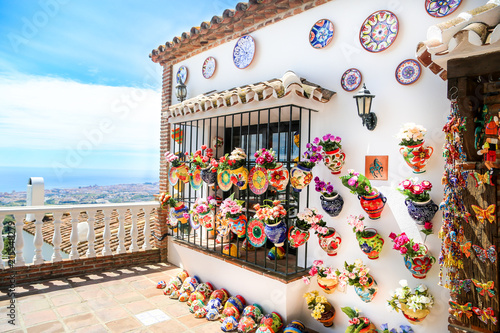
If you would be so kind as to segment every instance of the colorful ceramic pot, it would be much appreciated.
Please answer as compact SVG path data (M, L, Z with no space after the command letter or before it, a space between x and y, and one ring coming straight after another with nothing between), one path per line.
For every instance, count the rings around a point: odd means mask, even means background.
M303 189L309 185L313 178L312 174L311 169L305 167L299 164L298 165L292 168L290 174L290 182L295 192L299 192Z
M255 332L261 319L263 315L262 309L258 304L248 305L243 311L242 316L238 324L238 333L246 333Z
M184 183L188 183L189 181L189 170L187 165L183 163L178 167L176 169L176 174L179 180L183 182Z
M219 187L222 191L228 191L232 188L231 175L231 170L219 170L217 173L217 183Z
M234 257L239 257L238 250L236 244L225 244L223 248L223 254L228 255Z
M405 199L405 204L407 207L409 215L415 220L418 225L422 225L426 222L430 222L433 218L436 213L439 209L439 206L437 205L430 199L424 202L415 202L409 199Z
M283 321L281 317L278 313L274 312L267 314L261 319L260 325L257 331L258 332L277 332L281 329L283 325Z
M364 233L369 235L365 236L362 236L361 233L356 233L356 238L362 251L367 255L369 259L378 259L381 251L384 244L384 240L378 233L376 229L372 228L366 228Z
M338 148L336 150L330 151L325 152L324 163L330 170L332 174L339 174L345 162L345 155L342 149Z
M189 306L196 300L200 300L203 302L207 301L213 291L213 285L209 282L204 282L206 283L201 283L197 286L195 291L190 295L188 299L187 304Z
M288 240L291 247L297 248L306 243L308 240L310 236L310 232L307 230L300 229L300 228L296 226L291 226L288 232Z
M334 293L338 284L338 279L331 279L317 275L317 282L318 286L322 288L325 293L329 294Z
M237 320L240 316L246 303L245 299L240 295L236 295L238 296L233 296L228 299L224 306L224 308L221 315L221 321L223 321L225 317L234 316Z
M224 332L233 332L237 330L238 325L238 321L236 317L232 316L226 316L222 322L221 329Z
M336 256L340 245L342 241L341 236L336 231L333 227L328 227L329 231L326 235L324 235L318 234L318 239L320 247L330 256Z
M166 286L164 293L166 295L170 295L173 291L177 291L181 288L183 283L189 275L186 271L181 271L177 276L172 278Z
M421 255L411 258L407 256L404 256L404 261L407 268L412 274L412 276L418 279L422 279L426 277L427 272L431 269L432 265L435 261L435 258L431 255L426 247L425 255Z
M284 247L272 247L269 252L268 251L267 258L270 260L279 260L284 259L286 255Z
M371 321L370 324L366 327L360 330L359 332L362 333L377 333L379 332L376 327ZM365 317L362 317L359 319L363 318L367 318Z
M189 277L185 279L180 289L177 291L172 292L170 296L171 299L178 299L182 301L187 301L187 300L189 296L196 288L199 283L199 280L197 276L193 276L195 277Z
M280 222L273 224L266 224L264 229L266 235L268 239L269 240L274 243L274 246L279 247L283 246L285 241L287 238L287 227L284 221L280 221Z
M361 287L355 286L354 287L356 294L360 297L362 301L368 303L372 301L376 294L378 290L378 286L376 282L372 276L372 282L370 285Z
M428 309L419 310L415 311L411 309L405 304L403 303L404 304L400 304L401 308L401 310L405 318L412 324L417 324L423 321L430 312L430 310Z
M326 327L332 327L335 316L335 310L333 306L329 303L322 303L325 307L325 311L323 312L321 316L318 320L320 322Z
M376 193L372 195L362 196L358 195L358 198L362 207L368 215L370 219L374 220L380 218L382 212L386 202L387 198L381 193L376 190L375 189Z
M237 186L240 190L244 190L247 188L248 182L248 176L249 172L248 169L243 166L240 167L234 170L230 170L231 175L230 178L232 183Z
M170 211L170 215L171 223L181 226L180 227L181 232L185 233L185 234L189 233L191 229L190 222L190 218L184 216L184 214L189 212L189 210L183 203L179 203L177 207L173 207Z
M291 322L284 328L283 333L306 333L307 331L305 326L302 322L298 320L295 320Z
M199 213L198 216L200 224L204 227L209 231L212 231L214 228L214 224L215 220L214 213L211 211L204 213Z
M277 164L276 168L272 168L267 170L267 173L270 186L271 185L278 191L285 191L287 185L289 181L289 171L284 167L282 163L277 163Z
M201 170L201 176L202 180L210 186L214 186L217 181L217 174L216 169L211 170L213 169L210 167Z
M335 196L331 197L324 197L322 194L320 197L321 205L323 209L326 213L332 217L335 217L339 215L342 210L344 203L344 201L341 195L337 193Z
M243 237L246 235L246 231L247 219L246 215L243 214L238 217L227 217L228 222L231 229L238 237Z
M408 166L412 169L413 172L418 174L426 172L425 168L427 163L429 159L432 155L434 150L431 146L425 147L424 146L425 141L418 145L410 146L406 146L400 147L400 152Z
M211 294L207 304L205 307L195 312L195 318L202 318L207 317L207 319L212 321L218 319L223 308L229 296L228 292L224 289L219 289L221 290L216 290Z

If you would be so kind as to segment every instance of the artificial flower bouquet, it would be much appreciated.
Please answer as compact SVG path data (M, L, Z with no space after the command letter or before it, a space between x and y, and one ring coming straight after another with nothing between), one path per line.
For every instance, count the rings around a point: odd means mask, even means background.
M158 199L161 205L161 208L164 209L170 207L176 207L178 203L172 196L166 193L160 193Z
M323 261L321 260L314 260L312 266L309 271L309 276L304 276L303 278L303 282L310 285L310 281L312 277L317 276L324 278L333 280L338 281L338 278L336 274L334 269L330 266L325 266Z
M356 172L352 169L349 169L347 175L340 177L342 184L348 188L352 194L357 194L361 196L374 195L376 191L371 185L370 181L363 175L358 172Z
M197 169L206 169L212 167L211 163L210 163L213 158L213 149L209 148L205 145L202 145L200 149L190 155L188 159L191 164L190 163L190 168L191 172L193 172Z
M373 277L369 273L368 275L370 269L364 265L361 259L356 259L353 264L344 263L344 269L341 271L337 269L335 273L338 277L339 281L339 286L343 288L348 284L352 286L364 288L364 287L368 287L374 283Z
M369 329L369 332L376 332L376 328L369 318L360 316L361 311L359 309L347 307L342 307L341 310L351 319L347 322L350 324L345 331L345 333L357 333L361 332L361 330L365 329Z
M227 162L229 166L229 169L234 170L235 170L245 165L246 160L247 156L245 152L242 148L235 148L228 156L227 158Z
M307 230L311 229L315 231L315 234L326 235L330 230L326 227L326 223L323 219L323 215L319 214L317 208L305 208L304 212L300 212L297 214L296 225L299 229Z
M409 238L404 232L398 235L392 232L391 232L389 236L394 243L393 248L398 251L403 255L407 257L412 258L424 255L428 253L427 247L423 243L419 243ZM431 256L433 262L435 258Z
M227 218L237 218L243 214L246 210L243 206L244 201L240 200L234 199L234 192L230 197L226 198L222 203L220 207L220 213Z
M335 136L331 134L325 134L321 139L317 138L315 139L319 140L319 145L321 145L324 151L328 151L329 152L338 149L342 148L341 142L341 138L337 136Z
M310 169L314 168L316 164L322 161L324 157L324 153L321 145L320 144L320 138L315 138L312 143L306 143L306 150L303 154L303 159L297 163L303 167Z
M198 214L204 215L205 214L214 211L217 203L214 197L210 196L207 199L203 198L196 198L195 202L191 208L190 213L193 214L193 213Z
M166 151L164 155L166 161L171 164L172 167L179 167L181 164L178 154L170 153L172 152Z
M329 304L329 303L325 296L320 296L318 291L315 290L304 294L303 298L306 298L306 302L308 307L308 309L312 310L311 316L316 319L319 319L325 311L326 310L326 306L324 305Z
M335 192L334 186L329 182L325 182L321 180L317 175L314 179L315 183L315 190L320 193L325 197L329 198L333 197L338 194L336 190Z
M364 221L365 217L361 214L359 216L349 215L347 219L348 224L353 228L353 232L355 233L357 237L368 237L372 235L370 231L364 226Z
M256 210L255 217L269 225L273 225L280 222L288 213L279 200L274 200L274 201L266 199L264 201L271 201L273 205L263 205L257 204L253 206Z
M256 164L265 168L266 169L273 169L277 167L276 153L272 148L268 149L263 148L254 153L254 155Z
M393 328L389 330L387 322L386 324L382 324L381 327L380 332L383 333L398 333L398 330L394 328ZM407 325L400 325L400 329L401 329L400 333L414 333L414 332L411 326Z
M416 125L415 123L405 123L397 135L397 137L400 141L399 145L404 146L414 146L420 144L424 142L424 137L427 131L424 127L420 125Z
M430 200L430 195L429 193L432 188L432 183L426 180L421 181L423 182L418 183L415 179L410 178L401 182L398 187L397 190L408 198L412 201L417 202L424 202Z
M425 285L421 284L412 290L408 285L407 280L400 280L399 283L401 287L392 292L391 299L387 300L388 307L392 310L399 312L400 309L406 318L412 323L419 323L429 314L434 302L433 296L429 293L428 289Z

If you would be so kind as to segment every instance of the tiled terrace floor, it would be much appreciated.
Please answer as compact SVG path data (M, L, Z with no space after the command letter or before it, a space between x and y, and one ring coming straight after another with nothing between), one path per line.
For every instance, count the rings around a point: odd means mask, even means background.
M35 284L16 286L16 326L7 323L7 307L10 303L4 291L0 294L0 332L166 332L170 333L183 332L193 332L198 333L221 332L219 322L210 322L205 319L196 319L189 311L187 305L164 295L162 290L156 288L156 283L161 280L167 281L181 271L177 267L166 264L153 264L77 277L45 281ZM149 325L142 323L140 319L148 315L162 317L163 321Z

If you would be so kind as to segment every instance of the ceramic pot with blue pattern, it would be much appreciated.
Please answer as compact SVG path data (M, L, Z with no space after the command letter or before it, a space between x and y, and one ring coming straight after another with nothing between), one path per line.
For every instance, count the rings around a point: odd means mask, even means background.
M360 298L363 302L368 303L372 301L378 291L378 287L377 283L373 277L369 276L372 280L373 281L369 285L360 287L358 286L354 286L355 291L356 293Z
M287 232L288 230L286 225L285 222L281 221L280 222L273 224L266 224L264 230L267 237L270 241L274 243L275 247L282 247L287 238Z
M328 197L320 196L321 204L321 205L323 209L329 216L333 217L337 217L340 213L342 210L344 203L344 201L341 195L337 193L336 195L332 197Z
M209 168L201 169L201 177L204 182L208 184L208 186L214 186L217 180L217 172L212 172L212 168L210 166Z
M439 206L437 205L430 199L424 202L416 202L406 198L405 203L406 207L407 205L408 212L414 221L419 225L423 225L427 222L431 221L436 213L439 209Z

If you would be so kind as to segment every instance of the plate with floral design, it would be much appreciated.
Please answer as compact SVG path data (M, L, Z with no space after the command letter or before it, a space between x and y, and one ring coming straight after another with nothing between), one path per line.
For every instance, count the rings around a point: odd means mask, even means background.
M434 17L439 18L447 16L453 13L461 4L462 0L425 0L425 7L428 14Z
M205 79L209 79L214 75L216 68L216 63L215 58L210 56L211 57L206 58L203 64L202 68L202 72L203 76Z
M169 183L173 186L175 186L176 185L178 181L178 177L176 171L176 167L172 167L172 165L169 170L168 177Z
M189 182L191 186L194 190L199 190L202 186L203 180L202 182L201 174L201 170L197 169L189 175Z
M191 214L190 223L191 227L195 230L199 229L201 225L200 223L200 219L198 214Z
M254 166L251 170L249 174L249 186L252 192L258 195L265 193L268 187L269 183L267 175L267 171L264 167L258 166Z
M397 68L395 72L396 79L399 83L403 85L407 85L411 84L415 82L419 79L421 72L421 67L418 61L411 59L407 59L400 63Z
M360 84L362 81L362 76L361 72L357 69L356 68L352 68L347 70L343 73L341 80L341 84L342 88L346 91L352 91L356 89L360 86Z
M263 246L266 242L267 241L267 237L265 233L265 226L263 222L258 219L254 218L251 218L247 226L247 238L250 244L255 247L259 247Z
M396 39L399 29L399 22L395 14L386 10L380 10L370 15L363 23L360 30L360 43L368 52L380 52L385 50L391 46Z
M249 66L253 60L255 55L255 42L253 38L249 35L243 36L237 41L233 51L233 61L236 67L240 69L243 69Z
M188 71L186 66L180 66L177 72L176 76L176 80L177 84L183 83L184 85L187 81L188 75Z
M231 181L231 174L229 170L221 170L223 171L218 171L217 175L217 179L219 187L222 191L229 191L231 188L233 184Z
M333 38L334 34L334 27L333 23L329 20L325 19L321 19L314 24L310 31L309 37L309 41L311 45L315 48L320 49L326 47L330 43Z

